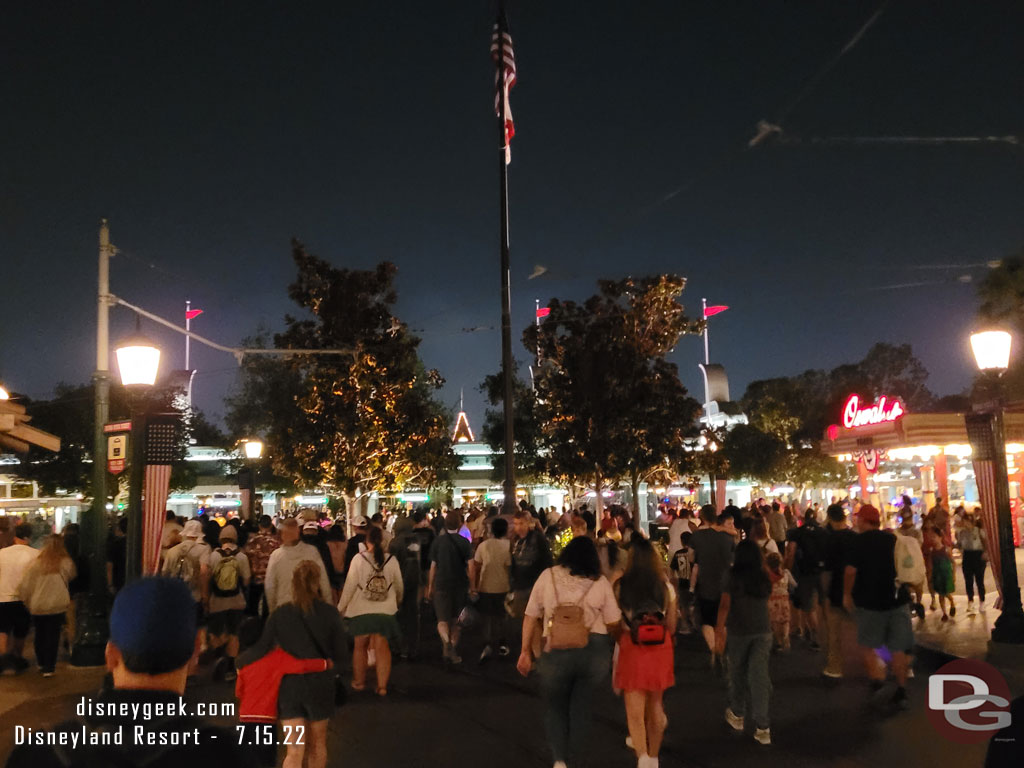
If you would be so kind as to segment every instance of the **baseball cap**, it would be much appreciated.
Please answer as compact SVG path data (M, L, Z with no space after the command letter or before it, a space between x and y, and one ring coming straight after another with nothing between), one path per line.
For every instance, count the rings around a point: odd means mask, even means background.
M876 524L880 524L880 513L876 508L870 505L865 505L860 507L858 514L859 520L866 523Z
M187 585L179 579L159 577L146 577L130 583L119 591L113 605L110 618L110 640L121 652L130 671L154 675L182 668L191 658L195 649L196 635L196 604Z
M202 537L203 533L202 523L198 520L193 519L187 521L183 527L182 536L184 538L198 539Z
M368 521L366 517L362 515L356 515L353 519L352 523L353 527L359 528L360 527L365 527L368 525Z
M314 521L307 521L302 527L302 532L310 532L315 533L319 531L319 525Z
M219 537L220 542L228 540L234 541L238 541L238 533L236 527L232 525L226 525L220 530Z

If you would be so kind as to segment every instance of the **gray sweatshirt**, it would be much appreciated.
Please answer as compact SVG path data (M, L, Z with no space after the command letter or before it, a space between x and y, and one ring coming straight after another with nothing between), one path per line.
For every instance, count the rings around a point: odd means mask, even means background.
M291 545L284 545L275 550L270 556L265 579L265 594L269 611L273 611L282 604L291 602L292 576L298 563L305 560L315 563L320 573L320 585L322 597L326 601L331 601L332 594L328 576L319 552L316 547L302 542Z

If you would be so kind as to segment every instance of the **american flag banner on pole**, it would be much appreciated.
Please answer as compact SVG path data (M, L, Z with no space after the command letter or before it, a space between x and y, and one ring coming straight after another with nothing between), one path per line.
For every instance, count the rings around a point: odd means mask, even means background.
M976 460L972 462L979 495L990 563L999 594L1002 595L1001 563L999 537L997 497L995 474L995 461L987 459Z
M507 23L501 16L493 27L491 46L490 50L492 59L497 66L500 52L503 60L495 73L495 111L500 118L502 114L502 103L504 106L505 138L505 148L506 164L510 162L510 142L515 132L509 97L510 91L516 82L516 65L511 36L507 28Z
M145 466L144 485L142 540L142 576L154 575L158 571L163 528L165 519L171 469L170 464L154 464Z

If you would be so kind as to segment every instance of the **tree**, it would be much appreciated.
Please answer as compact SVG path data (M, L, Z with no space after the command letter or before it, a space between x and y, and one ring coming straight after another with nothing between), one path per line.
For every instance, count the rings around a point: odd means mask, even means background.
M62 491L92 497L92 468L94 405L94 389L92 384L76 385L59 383L52 399L35 401L26 399L25 405L34 425L61 437L61 450L56 454L33 447L17 470L20 476L38 483L43 493L52 494ZM115 385L110 388L109 418L112 422L130 420L133 410L147 409L182 413L182 426L176 459L172 464L170 487L172 491L192 489L195 485L195 469L185 458L188 445L194 443L224 447L226 438L200 411L183 407L184 402L179 388L158 386L147 392L134 394L134 401L124 387ZM123 474L118 479L125 483L128 477ZM107 487L118 488L114 482Z
M391 312L398 297L393 284L397 268L385 261L372 270L342 270L307 252L302 244L293 240L292 255L299 274L289 288L289 297L304 311L300 317L285 316L286 330L273 338L277 348L344 350L344 354L295 356L282 360L246 359L238 392L228 400L228 422L233 430L255 431L263 436L274 469L300 485L327 489L342 495L349 516L372 491L386 492L410 486L431 487L439 485L457 467L447 428L449 416L432 394L444 383L437 371L425 369L417 353L419 341Z
M665 359L684 333L699 331L699 324L688 320L679 301L686 280L672 274L633 280L599 281L599 292L582 303L554 300L542 326L530 325L522 337L527 350L538 351L541 362L535 378L540 445L549 474L576 478L595 490L599 512L602 506L602 491L608 484L628 476L635 494L640 481L647 473L683 461L683 440L690 432L698 407L679 382L677 368Z
M551 480L547 473L547 468L540 452L540 432L536 414L534 390L519 377L517 368L513 373L513 392L514 402L513 423L515 439L515 469L517 478L527 482ZM492 408L487 409L481 433L483 440L496 452L504 452L504 434L505 424L503 406L504 400L503 369L497 373L486 376L479 388ZM503 467L496 461L492 478L498 482L504 478Z

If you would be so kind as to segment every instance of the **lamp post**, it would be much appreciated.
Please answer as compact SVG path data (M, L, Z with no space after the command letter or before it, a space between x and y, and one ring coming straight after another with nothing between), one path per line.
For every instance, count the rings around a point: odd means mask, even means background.
M129 390L132 405L131 454L131 468L129 482L129 502L126 556L126 580L132 581L142 576L142 556L143 520L142 499L145 471L145 440L148 410L144 403L141 409L137 407L137 399L141 393L155 384L158 372L161 353L157 346L141 334L137 321L136 333L120 343L115 352L122 384Z
M979 370L990 375L994 397L980 408L991 415L991 434L995 445L993 469L995 491L997 527L1000 555L1002 594L1002 612L992 627L991 638L994 642L1024 644L1024 617L1014 549L1006 458L1006 448L1003 418L1003 405L998 378L1008 369L1012 338L1007 331L990 330L972 334L970 339L972 348Z
M256 438L249 438L242 441L242 446L246 461L246 466L239 474L239 483L243 498L243 517L248 520L253 518L256 485L255 462L262 458L264 447L263 442Z

